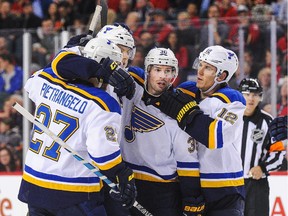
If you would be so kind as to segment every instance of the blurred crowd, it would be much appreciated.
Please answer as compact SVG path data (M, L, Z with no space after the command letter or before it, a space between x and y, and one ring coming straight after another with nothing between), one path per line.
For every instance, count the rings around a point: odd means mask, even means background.
M270 34L271 30L270 20L276 20L277 60L277 85L278 89L277 108L278 116L287 115L287 90L288 86L287 69L287 0L162 0L107 0L108 6L108 24L117 23L126 23L132 31L136 42L136 55L130 65L144 67L144 59L149 50L155 46L170 48L175 54L179 62L179 77L175 84L191 79L195 79L195 72L192 68L195 57L210 43L208 35L212 27L214 43L230 48L238 54L240 38L243 37L244 47L244 63L243 67L244 75L239 70L228 84L233 88L237 89L242 78L258 78L263 88L263 100L260 107L271 113L271 55L270 48L271 38ZM88 0L0 0L0 171L8 172L22 170L22 117L10 106L16 102L23 104L22 93L23 84L22 55L23 46L22 37L24 32L29 31L32 36L32 58L31 73L43 67L48 64L60 48L59 35L63 30L67 30L71 36L87 32L87 27L94 12L96 1ZM243 30L243 35L239 37L239 29Z

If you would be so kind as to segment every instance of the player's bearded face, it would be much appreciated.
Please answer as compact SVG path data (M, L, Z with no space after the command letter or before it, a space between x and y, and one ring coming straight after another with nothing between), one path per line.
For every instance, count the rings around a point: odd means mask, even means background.
M205 91L209 89L214 83L215 78L216 74L216 67L203 61L200 61L198 66L197 75L197 86L200 90L204 92Z
M147 84L148 90L149 93L155 95L159 95L163 93L169 86L172 80L173 78L174 80L173 73L174 73L171 66L157 65L153 65L155 66L152 66L147 78L148 80Z

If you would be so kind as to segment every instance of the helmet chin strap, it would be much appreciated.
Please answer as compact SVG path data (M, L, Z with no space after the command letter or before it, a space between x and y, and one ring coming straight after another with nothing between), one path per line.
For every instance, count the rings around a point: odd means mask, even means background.
M208 93L216 87L216 85L227 82L225 80L219 81L221 82L217 81L218 76L217 78L217 75L214 79L214 83L213 84L210 88L205 91L200 90L202 93L207 94Z

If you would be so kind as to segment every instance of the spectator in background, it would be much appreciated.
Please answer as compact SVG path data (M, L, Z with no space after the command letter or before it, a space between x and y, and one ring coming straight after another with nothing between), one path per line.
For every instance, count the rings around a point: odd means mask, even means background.
M181 46L179 42L179 38L176 32L171 32L168 36L166 44L163 46L166 48L168 48L173 51L178 61L179 73L178 77L176 79L173 84L175 86L179 85L178 84L183 82L187 80L187 75L189 64L189 53L187 47L183 46Z
M283 116L288 115L288 79L286 76L286 78L281 86L280 91L280 101L277 105L277 116Z
M261 69L258 74L258 79L263 89L263 99L260 104L260 108L262 108L267 104L271 104L271 68L267 67L265 67Z
M61 30L62 26L62 24L59 16L58 9L58 4L56 2L52 2L49 6L46 17L44 18L47 19L51 19L53 23L55 31L57 31Z
M117 16L116 12L112 9L108 8L107 13L107 24L109 25L113 25L111 24L115 23ZM97 23L100 24L100 23L101 22Z
M38 42L32 44L33 52L32 54L37 61L42 67L46 65L47 65L47 63L51 61L54 55L55 49L55 42L54 38L56 33L54 29L53 21L50 19L43 19L41 25L41 27L37 29Z
M250 78L257 78L259 70L261 69L261 63L258 62L254 60L254 56L252 52L249 48L246 48L244 51L244 62L245 62L249 65L251 69ZM239 86L240 82L238 85Z
M148 15L149 17L149 14L152 10L152 4L148 1L150 0L136 0L135 11L139 12L140 16L140 18L141 22L145 22L147 18Z
M1 54L0 57L0 92L4 92L8 94L11 94L22 91L23 83L23 72L22 68L16 65L14 65L14 60L11 54Z
M169 34L171 32L175 29L174 28L171 24L167 22L166 18L166 14L165 11L158 9L157 9L149 13L149 14L146 18L145 22L143 25L142 30L147 31L154 35L155 40L160 46L166 41Z
M210 45L208 44L209 38L209 34L208 23L212 24L213 28L213 33L214 45L222 45L225 41L227 38L229 31L229 26L222 20L220 20L220 14L219 7L216 5L210 5L208 9L208 20L202 28L201 30L200 37L200 50L203 50Z
M33 13L33 10L32 3L28 2L24 2L23 5L23 13L21 15L21 26L19 27L26 29L35 29L41 26L41 23L42 19L37 16Z
M117 17L115 21L116 22L120 23L124 23L130 11L132 11L132 1L130 0L120 0L119 3L119 8L117 12Z
M0 1L0 30L3 29L8 29L19 28L20 24L20 20L13 14L12 15L11 9L11 5L10 1L6 0L2 0L4 1Z
M133 37L136 42L134 43L139 44L139 39L140 31L137 29L139 29L140 15L138 12L134 11L133 11L129 13L128 14L125 20L125 24L129 27L133 34Z
M198 9L196 3L190 2L192 3L188 3L186 10L188 13L192 24L196 29L200 29L201 25L201 21L198 13ZM180 14L179 12L178 15Z
M192 48L193 50L199 40L199 32L191 22L191 20L188 12L184 11L177 14L177 26L176 31L178 35L179 39L179 43L184 46L188 46Z
M21 171L21 168L17 166L17 164L14 157L13 153L10 148L4 146L0 148L0 172L8 172Z
M143 31L142 33L141 31L140 37L140 41L139 39L140 44L139 45L143 48L144 56L146 56L151 49L158 45L156 42L155 42L153 34L147 31Z
M0 54L8 54L10 52L9 49L9 43L6 39L5 37L0 36Z
M271 62L272 58L270 49L266 49L265 52L264 61L261 65L262 69L264 67L271 67ZM279 80L282 76L281 71L282 69L280 54L279 50L277 50L276 63L277 77L277 81L279 81ZM262 51L263 53L263 50Z
M260 30L258 24L254 23L250 23L249 11L247 7L244 5L239 5L237 10L238 14L238 24L235 24L232 26L227 39L226 38L226 42L230 48L231 49L236 52L240 51L239 50L239 31L241 28L244 32L244 45L247 47L253 48L253 46L257 43L259 43L260 35Z
M215 2L216 5L218 5L220 12L220 17L225 19L228 24L231 25L235 24L237 21L237 6L230 0L223 0Z
M0 119L0 138L1 142L14 149L20 149L22 141L22 139L21 135L16 127L14 129L12 126L13 120L10 116L9 118Z
M251 68L251 66L246 62L244 62L243 71L244 73L242 77L240 73L241 72L239 67L238 69L235 73L231 79L228 83L230 87L236 90L238 89L239 85L242 80L242 79L246 78L250 78Z
M144 51L143 47L139 46L137 47L136 48L136 52L134 57L132 61L131 60L131 65L137 67L144 68L144 60L145 58Z

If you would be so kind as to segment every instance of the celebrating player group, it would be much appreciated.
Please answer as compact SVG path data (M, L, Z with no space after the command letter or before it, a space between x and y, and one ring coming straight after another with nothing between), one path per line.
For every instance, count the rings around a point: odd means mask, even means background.
M197 74L197 82L188 81L173 87L179 71L177 58L170 49L155 47L151 49L145 58L145 68L134 67L128 63L134 58L136 49L130 28L124 24L104 25L94 38L85 34L72 37L64 48L60 50L50 64L32 75L25 84L25 88L35 105L35 119L49 129L81 156L81 160L76 160L70 152L64 150L50 135L34 125L18 197L23 202L28 204L29 216L126 216L131 215L178 216L182 215L193 216L243 216L245 211L246 181L241 154L242 137L247 99L243 92L229 88L228 82L237 70L239 65L238 58L234 52L221 46L210 46L203 50L193 64ZM265 153L258 161L263 173L279 168L284 156L283 140L287 139L287 117L275 119L271 124L269 133L267 125L267 141L262 145ZM91 166L100 171L108 180L117 185L116 189L107 184L80 161L92 161ZM274 167L266 158L276 157Z

